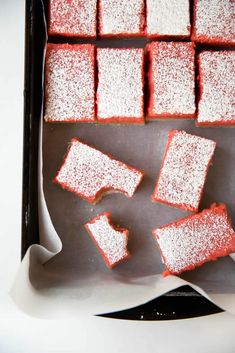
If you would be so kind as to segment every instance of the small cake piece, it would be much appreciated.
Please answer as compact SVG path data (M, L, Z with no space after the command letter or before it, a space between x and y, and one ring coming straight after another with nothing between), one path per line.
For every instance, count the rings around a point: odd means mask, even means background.
M190 20L190 15L189 0L147 0L146 6L147 6L147 37L164 38L186 38L190 36L191 29Z
M80 45L58 44L47 44L45 84L45 120L51 122L93 122L95 119L95 50L93 45Z
M197 212L201 198L207 174L216 145L214 141L186 133L185 131L180 131L174 130L169 133L168 140L168 144L166 150L159 177L157 181L152 200L156 202L160 202L188 211Z
M144 35L145 16L144 9L144 0L124 0L120 1L114 0L99 0L99 33L101 37L131 37Z
M96 22L97 0L49 0L49 20L48 29L49 35L54 35L71 37L90 38L96 38Z
M226 125L228 126L235 125L235 51L203 51L199 56L199 98L200 96L198 107L197 125L204 126L215 125L213 126L222 125Z
M98 202L103 193L113 191L124 193L127 197L132 197L143 177L143 173L121 162L114 159L110 156L101 152L98 150L82 142L78 138L73 138L63 163L54 180L58 184L64 188L78 195L85 200L92 203Z
M153 234L161 251L162 259L167 269L162 275L175 274L179 274L185 271L191 270L209 261L216 260L217 258L226 256L235 251L235 234L226 210L226 206L222 204L220 205L213 204L210 209L206 209L199 213L182 219L154 230Z
M129 232L127 229L123 229L115 226L111 223L111 213L106 212L91 220L85 224L85 227L98 249L108 267L111 268L130 257L130 253L128 252L127 247Z
M194 47L192 43L180 42L153 42L147 46L150 61L149 72L149 93L148 116L148 120L164 118L193 118L195 115L195 88Z
M235 0L194 0L194 6L192 38L195 42L216 45L235 46Z
M99 122L108 123L144 123L143 91L144 79L144 54L143 49L129 48L117 48L113 49L107 48L97 48L98 74L97 107L97 117Z

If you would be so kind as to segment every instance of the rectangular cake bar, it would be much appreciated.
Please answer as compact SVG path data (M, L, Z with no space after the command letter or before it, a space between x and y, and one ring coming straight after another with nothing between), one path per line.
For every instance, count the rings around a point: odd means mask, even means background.
M78 44L71 45L67 44L47 44L45 76L45 112L44 117L47 122L93 122L95 119L95 49L93 45L86 44L82 45Z
M62 164L53 181L58 184L63 188L74 193L89 202L94 203L98 202L104 193L109 192L117 192L124 193L127 197L132 197L141 181L143 176L142 172L134 168L114 159L110 156L82 142L78 138L73 138L71 141L70 146Z
M190 15L189 0L147 0L146 3L147 13L146 18L147 26L147 36L150 37L162 39L167 38L186 38L190 36L191 29L190 20Z
M207 173L216 145L214 141L186 133L185 131L180 131L174 130L169 133L167 146L164 158L154 192L152 198L153 201L160 202L188 211L197 212L202 195Z
M149 87L148 120L170 118L193 118L195 115L195 78L194 55L194 47L192 43L182 42L153 42L147 46L149 58L149 70L148 74L149 82Z
M226 210L226 206L222 204L220 205L213 204L210 209L206 209L199 213L179 220L167 225L161 227L154 230L153 234L157 242L161 252L163 262L166 266L166 270L163 275L174 274L179 274L185 271L191 270L209 261L216 260L217 258L226 256L235 251L235 234Z
M49 0L49 20L48 29L49 35L86 38L95 38L96 36L97 0Z
M97 118L99 122L106 123L144 123L144 94L143 90L144 80L144 53L143 49L131 48L116 48L112 49L108 48L97 48L98 78L97 101Z
M120 1L114 0L99 0L99 35L102 37L130 37L143 36L145 32L145 7L144 0L124 0Z
M222 125L227 126L235 126L235 51L204 51L199 54L198 62L199 66L199 97L197 121L197 125L202 126L218 126Z

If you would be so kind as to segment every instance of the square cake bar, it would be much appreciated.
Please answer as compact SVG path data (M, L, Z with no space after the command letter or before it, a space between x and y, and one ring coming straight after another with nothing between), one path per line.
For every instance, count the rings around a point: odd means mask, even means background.
M147 36L150 37L162 39L171 38L176 38L181 39L189 37L191 32L190 17L190 13L189 0L147 0L146 4L147 10Z
M97 48L98 75L97 104L97 118L99 122L106 123L144 123L144 94L143 90L144 82L144 53L143 49L129 48L116 48L112 49L108 48Z
M235 234L226 210L226 206L222 204L220 205L213 204L210 209L206 209L199 213L179 220L167 225L161 227L154 230L153 234L157 242L161 252L163 262L166 266L166 270L162 275L179 274L185 271L191 270L209 261L216 260L217 258L226 256L235 251Z
M188 211L197 212L201 198L207 174L216 145L214 141L186 133L185 131L180 131L174 130L169 133L167 146L160 172L152 198L153 202L159 202Z
M145 33L145 7L144 0L124 0L120 1L114 0L99 0L99 35L102 37L130 37L143 36Z
M45 78L45 112L44 117L46 122L93 122L95 119L95 49L93 45L88 45L51 44L47 44Z
M149 87L148 120L172 118L194 118L195 114L195 78L194 55L194 47L192 43L182 42L153 42L147 46L149 58L149 70L148 74L149 80Z
M48 29L49 35L86 38L95 38L96 36L97 0L49 0L49 20Z
M199 54L199 97L197 123L198 126L218 126L222 125L227 126L235 126L235 51L204 51Z

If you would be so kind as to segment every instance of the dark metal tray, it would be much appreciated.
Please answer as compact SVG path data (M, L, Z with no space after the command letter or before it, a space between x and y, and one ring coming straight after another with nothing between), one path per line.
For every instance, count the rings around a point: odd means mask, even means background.
M25 43L25 80L24 103L24 149L23 172L23 189L22 212L22 258L29 246L39 242L38 220L37 197L38 162L37 163L38 149L39 127L42 99L42 74L43 52L44 35L42 3L38 0L26 0L26 20ZM198 293L188 286L184 286L176 291L172 291L141 306L120 312L103 315L109 317L122 319L143 320L168 320L194 317L212 314L221 312L221 309L217 307ZM45 8L47 8L47 1L44 1Z

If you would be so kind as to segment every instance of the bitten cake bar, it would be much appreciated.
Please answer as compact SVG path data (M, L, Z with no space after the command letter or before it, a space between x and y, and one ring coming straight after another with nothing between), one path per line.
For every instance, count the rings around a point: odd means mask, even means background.
M54 181L62 187L78 195L85 200L92 203L96 203L101 198L103 193L113 191L124 193L127 197L132 197L143 177L143 173L121 162L116 160L92 147L91 147L75 138L73 138L62 165L55 178Z
M96 245L106 264L109 268L113 268L114 266L130 257L127 247L129 232L127 229L118 228L112 225L110 217L112 215L109 213L104 213L86 223L85 227L92 239Z
M110 49L108 48L98 48L97 51L98 73L97 108L97 117L99 122L108 123L144 123L143 91L144 77L144 54L143 49L123 48Z
M49 22L48 29L49 35L55 35L72 37L91 38L96 38L96 22L97 0L49 0Z
M154 230L153 234L156 239L162 255L162 259L167 269L164 273L164 275L173 274L179 274L185 271L191 270L209 261L214 260L220 257L226 256L235 251L235 234L228 216L225 205L217 205L213 204L210 209L207 209L197 214L177 221Z
M149 37L162 38L184 38L189 37L191 32L190 17L189 0L147 0L146 4L147 10L147 34Z
M200 52L198 61L199 65L199 97L198 110L197 125L205 126L208 125L226 125L228 126L235 125L235 51L205 51L201 53Z
M192 36L192 40L201 43L217 45L225 45L235 46L235 0L195 0L194 3L193 25Z
M188 211L197 212L201 198L203 189L205 182L207 173L216 145L214 141L189 134L183 131L174 130L169 133L168 142L164 158L160 172L152 198L153 201L160 202Z
M102 37L128 37L139 36L144 35L145 31L144 30L145 25L144 0L124 0L120 1L114 0L99 0L99 35Z
M194 57L194 48L192 43L180 42L153 42L147 46L149 58L149 70L148 74L149 82L149 95L148 116L148 120L164 118L193 118L195 115L195 94L194 90L195 86Z
M47 44L46 62L45 85L45 113L44 117L46 121L51 122L80 122L84 121L91 122L95 120L95 50L93 45L80 45L58 44Z

